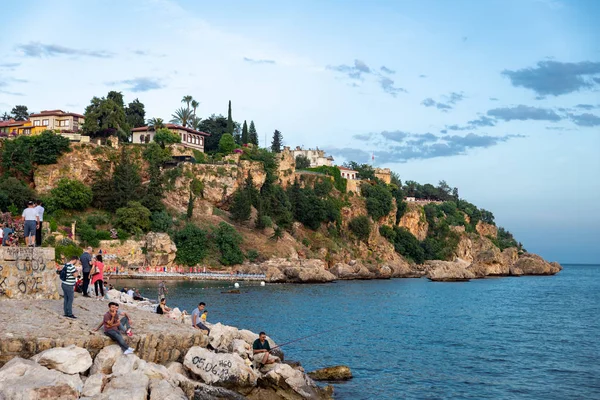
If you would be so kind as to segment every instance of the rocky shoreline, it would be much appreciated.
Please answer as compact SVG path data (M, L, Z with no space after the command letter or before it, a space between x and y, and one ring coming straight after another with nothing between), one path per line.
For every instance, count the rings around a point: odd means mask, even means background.
M136 302L129 296L114 290L107 295L111 300L119 302L121 310L127 312L133 322L134 336L126 339L136 351L134 355L123 355L121 349L103 334L90 332L101 320L109 302L77 296L73 305L77 320L62 318L62 300L4 300L0 309L0 319L8 322L0 334L0 399L26 399L55 398L68 399L87 398L100 400L111 399L329 399L331 392L318 387L297 363L279 363L266 366L258 370L251 367L251 344L259 335L250 331L220 324L212 324L209 337L191 327L190 317L184 313L175 313L177 320L150 312L154 306L148 301ZM210 343L216 350L211 352L205 348Z

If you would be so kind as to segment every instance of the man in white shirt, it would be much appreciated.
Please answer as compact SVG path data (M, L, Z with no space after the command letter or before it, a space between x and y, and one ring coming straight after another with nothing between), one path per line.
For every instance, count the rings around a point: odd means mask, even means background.
M35 243L35 238L36 230L39 226L39 216L37 212L33 201L28 201L28 207L23 211L22 216L24 220L24 234L26 245L30 247L34 247Z
M127 295L131 296L132 297L133 297L135 293L133 289L129 289L127 292Z
M42 229L44 212L45 210L40 199L35 202L36 206L34 209L35 209L38 214L39 218L39 223L37 226L36 230L36 234L35 243L38 247L42 245Z

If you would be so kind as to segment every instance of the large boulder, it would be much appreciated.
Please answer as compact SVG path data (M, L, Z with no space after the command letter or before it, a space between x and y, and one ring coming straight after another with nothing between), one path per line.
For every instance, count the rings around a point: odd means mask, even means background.
M426 262L428 269L427 277L431 280L434 281L450 282L465 281L476 278L476 275L471 271L466 268L470 265L467 262L460 260L452 262L435 260L431 260Z
M173 263L176 256L177 248L175 244L167 233L161 233L151 232L146 235L146 259L149 266L165 266L170 267Z
M352 378L352 374L350 368L346 366L334 366L320 369L308 373L309 377L314 380L321 381L335 381L348 380Z
M269 387L280 393L284 391L293 392L301 398L312 399L324 398L322 390L315 383L315 382L302 372L293 368L289 365L280 363L266 365L263 369L265 373L260 380L260 386L264 386ZM288 392L287 396L281 396L281 398L290 398Z
M92 365L92 359L89 353L86 349L72 345L69 346L53 348L46 350L32 357L31 359L41 365L67 374L78 374L87 371Z
M250 359L252 355L252 346L245 341L240 339L234 339L231 344L230 352L237 354L242 358L246 360Z
M198 346L193 346L187 353L184 359L184 365L192 374L201 378L203 382L213 385L223 386L232 389L239 389L250 388L256 386L257 380L257 374L244 361L239 355L235 354L219 353L215 353Z
M79 399L79 394L83 388L83 383L78 375L71 375L52 370L40 365L33 361L24 359L16 356L3 366L0 370L0 399L5 400L46 399Z
M228 351L234 339L238 338L239 334L239 330L235 327L224 325L220 323L212 324L209 336L210 343L214 348L221 349L225 351Z
M149 400L187 400L188 398L185 394L182 389L173 385L166 380L158 379L152 379L150 382L150 396Z
M96 356L90 371L91 374L95 374L100 372L108 375L112 373L113 366L118 359L123 356L123 352L121 348L117 345L109 345L111 346L104 347Z
M99 398L103 400L147 400L148 396L148 391L149 379L142 371L134 371L127 374L112 377L105 387L101 395Z
M521 256L510 269L510 275L520 276L521 275L554 275L562 270L562 266L556 262L552 263L549 263L539 256L531 253L526 253Z
M99 373L88 376L83 387L82 396L87 397L92 397L100 394L108 380L108 376L102 373Z

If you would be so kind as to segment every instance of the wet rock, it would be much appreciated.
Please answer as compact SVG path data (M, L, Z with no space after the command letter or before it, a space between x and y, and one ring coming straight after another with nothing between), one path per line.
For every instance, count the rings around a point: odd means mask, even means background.
M41 365L67 374L78 374L87 371L92 365L92 358L87 350L73 345L66 347L59 347L46 350L32 357L31 359Z
M149 400L187 400L188 398L185 394L182 389L171 384L168 381L160 379L152 379L150 382L150 396Z
M278 392L285 391L291 391L302 398L313 399L323 398L325 393L316 385L314 381L305 374L297 370L286 364L278 363L266 365L263 369L265 373L260 380L260 384L274 389Z
M307 373L313 380L322 381L337 381L348 380L352 378L352 374L350 368L346 366L334 366L320 369Z

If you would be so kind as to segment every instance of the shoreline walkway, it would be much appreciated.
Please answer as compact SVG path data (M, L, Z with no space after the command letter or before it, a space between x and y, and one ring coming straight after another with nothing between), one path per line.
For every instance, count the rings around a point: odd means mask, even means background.
M149 279L156 280L160 279L171 280L181 279L190 280L206 280L229 281L263 281L267 278L265 274L236 274L213 272L183 273L175 272L143 272L139 273L121 272L117 273L111 272L109 276L114 279Z

